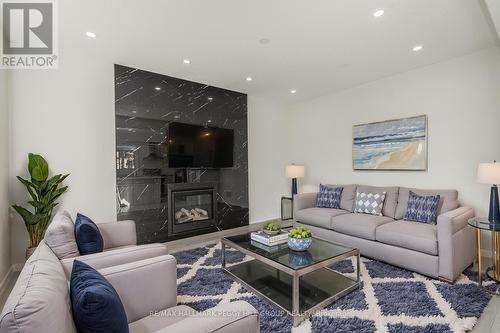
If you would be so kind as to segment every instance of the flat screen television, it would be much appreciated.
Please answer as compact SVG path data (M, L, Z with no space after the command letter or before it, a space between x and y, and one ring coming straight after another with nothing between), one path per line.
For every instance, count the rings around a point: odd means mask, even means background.
M212 127L207 127L176 122L171 122L168 127L168 163L170 168L228 168L233 166L234 131L231 129L227 129Z

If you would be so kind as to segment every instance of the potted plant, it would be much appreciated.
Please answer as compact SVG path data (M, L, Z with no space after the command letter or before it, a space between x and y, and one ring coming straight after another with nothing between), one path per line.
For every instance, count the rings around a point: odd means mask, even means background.
M60 187L60 185L66 178L69 174L64 175L59 174L49 178L49 169L48 164L42 156L30 153L28 155L28 169L30 176L30 181L19 176L16 177L26 188L30 197L28 204L33 208L32 211L17 205L12 205L12 208L22 217L29 235L30 243L29 247L26 252L26 258L27 260L34 250L42 240L46 230L51 220L53 209L59 204L55 201L68 189L68 186Z
M312 235L310 231L306 228L302 226L299 226L292 229L288 232L288 246L291 250L298 251L305 251L311 246L312 242Z
M278 234L281 230L282 229L282 225L280 223L274 222L268 222L270 223L266 223L263 227L263 231L267 234L270 235L274 235Z

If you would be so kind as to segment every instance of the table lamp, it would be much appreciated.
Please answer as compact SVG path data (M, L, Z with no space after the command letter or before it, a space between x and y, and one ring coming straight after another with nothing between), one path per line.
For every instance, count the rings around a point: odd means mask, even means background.
M304 177L305 171L305 167L302 165L298 165L292 164L286 166L286 176L290 178L292 178L292 196L298 193L297 188L297 178L301 178Z
M496 184L500 184L500 163L496 163L496 160L492 163L480 163L478 167L478 182L492 185L490 195L490 199L488 221L495 223L500 223L500 211L499 204L498 189Z

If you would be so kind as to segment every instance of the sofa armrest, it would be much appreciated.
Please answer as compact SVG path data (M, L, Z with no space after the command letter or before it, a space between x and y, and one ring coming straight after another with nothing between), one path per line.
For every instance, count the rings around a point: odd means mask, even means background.
M461 207L438 216L437 221L437 234L438 244L439 266L439 276L450 281L454 281L461 273L461 272L473 262L475 255L475 234L473 228L468 225L468 220L474 216L474 209L467 207Z
M177 301L177 286L176 259L170 255L164 255L156 257L121 265L105 268L98 271L111 283L111 285L115 288L124 306L127 317L129 323L133 322L148 316L153 312L160 311L175 306Z
M258 333L260 329L259 322L259 314L253 306L244 301L234 301L236 302L226 303L188 317L158 331L155 333L210 333L214 332L221 333Z
M470 207L459 207L459 208L452 210L442 214L437 217L437 225L438 239L440 235L445 237L449 237L454 234L468 225L468 220L474 216L474 209Z
M297 211L300 210L307 208L312 208L316 206L317 197L318 193L314 192L315 193L303 193L294 195L293 206L293 210L294 216Z
M164 255L168 254L167 247L162 244L157 243L151 244L121 248L98 253L81 256L73 258L69 258L61 260L61 263L68 279L71 274L73 263L75 259L81 261L98 270L103 268L125 264L132 262Z
M128 246L137 244L136 227L135 222L131 220L127 220L123 221L114 222L106 223L98 223L97 225L101 234L103 238L104 244L104 249L108 249L117 247Z

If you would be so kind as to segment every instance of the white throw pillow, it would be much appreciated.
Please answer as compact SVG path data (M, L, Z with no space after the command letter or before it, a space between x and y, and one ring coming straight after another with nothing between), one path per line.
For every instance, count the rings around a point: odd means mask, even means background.
M45 242L59 259L73 258L81 255L80 254L77 245L74 233L74 223L68 212L64 211L56 214L47 229L44 238Z

